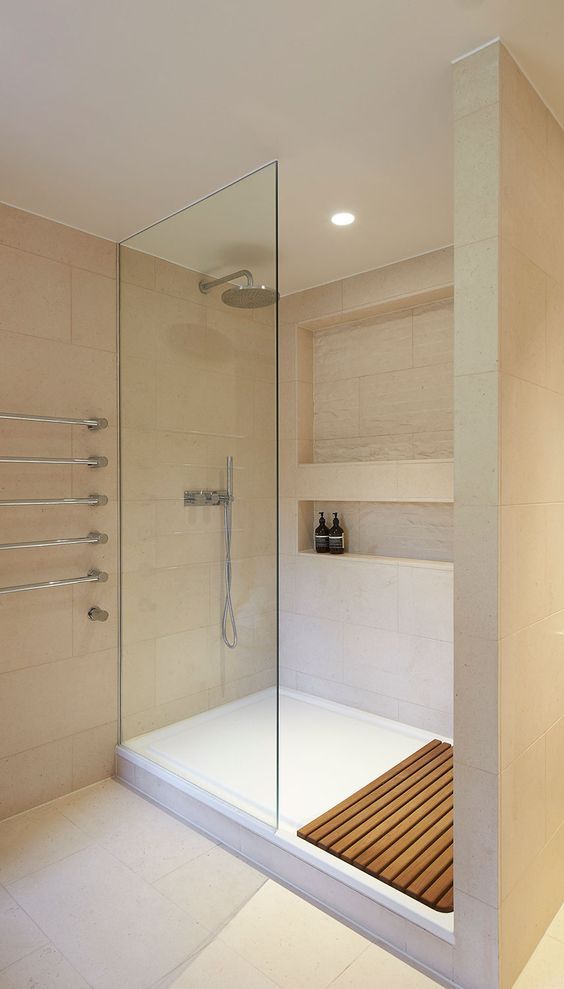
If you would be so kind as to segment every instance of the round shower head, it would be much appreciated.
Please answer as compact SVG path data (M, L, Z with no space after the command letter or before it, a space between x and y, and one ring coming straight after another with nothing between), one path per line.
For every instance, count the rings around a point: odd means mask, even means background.
M277 294L275 290L263 285L251 285L241 285L231 286L222 293L222 301L227 305L231 307L245 309L254 309L273 305L277 300Z

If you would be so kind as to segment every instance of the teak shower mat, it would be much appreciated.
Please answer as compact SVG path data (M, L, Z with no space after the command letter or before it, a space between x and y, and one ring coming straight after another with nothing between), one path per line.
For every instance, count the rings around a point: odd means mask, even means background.
M299 830L297 835L438 911L449 912L453 910L453 746L435 739L391 769Z

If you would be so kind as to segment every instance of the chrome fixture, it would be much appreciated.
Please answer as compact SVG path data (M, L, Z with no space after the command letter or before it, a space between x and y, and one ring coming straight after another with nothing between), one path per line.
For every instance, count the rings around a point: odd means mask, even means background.
M203 506L211 506L228 503L229 495L227 490L186 490L184 493L184 505Z
M275 304L278 298L278 294L275 290L264 285L255 285L252 274L248 269L242 269L210 281L201 280L198 286L203 295L220 285L231 282L235 278L246 278L246 285L232 285L222 293L222 301L228 306L236 308L251 309L266 307Z
M96 468L107 466L108 462L107 458L103 456L94 456L86 458L48 458L44 457L14 456L0 456L0 463L19 463L42 464L53 464L84 465Z
M108 424L107 419L103 418L80 419L64 417L53 417L34 415L0 413L0 419L8 420L29 421L66 424L71 425L78 425L85 426L91 430L98 430L107 428Z
M232 594L231 590L232 580L231 546L232 536L232 504L234 499L233 494L233 457L228 455L226 464L227 480L227 499L223 502L224 506L225 565L225 598L222 619L222 638L224 643L229 649L233 649L237 646L238 640L237 628L232 601ZM228 632L228 624L231 624L231 638Z
M237 646L238 638L231 593L232 579L231 545L232 539L232 504L234 500L233 489L233 456L226 457L226 489L217 490L213 489L191 490L184 490L184 506L211 506L224 505L225 566L225 599L222 620L222 639L226 646L232 650ZM231 637L228 632L228 625L231 625Z
M89 608L88 615L89 621L98 622L104 622L108 620L109 612L96 606Z
M57 498L51 499L26 499L0 500L0 507L59 505L88 505L92 506L105 505L109 502L106 495L93 494L86 497Z
M11 543L0 543L0 551L7 550L63 546L64 545L89 544L104 544L108 542L108 535L94 531L83 537L73 537Z
M0 595L4 595L19 592L58 587L90 582L106 582L108 578L108 574L102 571L91 569L86 576L28 584L0 587Z

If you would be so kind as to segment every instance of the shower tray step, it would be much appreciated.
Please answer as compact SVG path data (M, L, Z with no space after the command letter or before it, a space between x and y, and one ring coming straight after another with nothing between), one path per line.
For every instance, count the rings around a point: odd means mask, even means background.
M298 836L439 912L453 911L453 746L435 739L403 761L308 824L299 829Z

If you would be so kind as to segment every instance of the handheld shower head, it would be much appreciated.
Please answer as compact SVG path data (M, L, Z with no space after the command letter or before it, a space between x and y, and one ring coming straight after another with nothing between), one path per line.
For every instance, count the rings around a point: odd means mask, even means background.
M231 281L236 278L246 278L247 284L243 285L232 285L222 293L222 300L229 307L245 309L253 309L271 306L277 301L278 295L275 290L264 285L255 285L250 270L242 269L206 283L203 279L199 284L200 291L205 295L213 288Z

